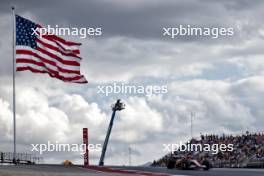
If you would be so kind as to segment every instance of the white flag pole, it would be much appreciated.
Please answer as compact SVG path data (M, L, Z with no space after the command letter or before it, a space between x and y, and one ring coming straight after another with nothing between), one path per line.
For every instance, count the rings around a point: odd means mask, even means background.
M13 158L13 162L16 163L16 97L15 80L16 64L16 59L15 61L16 53L15 47L16 43L16 21L15 12L15 8L16 7L12 6L13 20L13 42L12 46L13 50L13 126L14 124L13 128L14 142L14 149Z

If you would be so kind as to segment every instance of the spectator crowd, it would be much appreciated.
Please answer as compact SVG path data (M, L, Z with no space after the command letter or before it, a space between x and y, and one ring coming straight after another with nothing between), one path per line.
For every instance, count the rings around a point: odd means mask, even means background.
M224 167L228 166L232 167L231 164L236 164L236 167L240 167L243 163L247 163L251 161L264 161L264 133L252 133L246 132L245 134L239 135L203 135L202 133L199 139L191 139L190 142L192 144L224 144L228 145L229 144L233 144L233 151L220 151L216 154L212 154L212 152L196 151L175 151L174 154L168 154L156 161L154 161L152 165L157 166L165 166L172 155L173 155L191 158L198 160L198 161L205 157L216 167ZM226 164L227 163L230 165L223 165Z

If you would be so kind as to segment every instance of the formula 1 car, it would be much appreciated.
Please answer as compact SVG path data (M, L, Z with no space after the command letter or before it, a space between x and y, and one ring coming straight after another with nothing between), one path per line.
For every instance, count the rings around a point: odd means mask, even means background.
M186 157L183 157L171 156L168 161L167 166L168 169L172 169L175 168L183 170L200 170L198 169L208 170L212 167L211 166L210 162L206 159L201 160L201 162L198 162L197 160Z

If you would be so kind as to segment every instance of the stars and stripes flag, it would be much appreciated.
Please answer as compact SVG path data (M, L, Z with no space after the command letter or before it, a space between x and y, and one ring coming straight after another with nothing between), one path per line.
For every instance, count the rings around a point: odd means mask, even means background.
M39 32L38 30L41 26L31 21L20 16L16 15L16 47L15 45L16 53L16 71L30 71L34 73L45 73L51 76L66 82L79 83L88 83L84 76L80 72L80 65L81 57L79 56L80 52L79 47L82 44L69 41L67 41L62 38L55 35L51 35L47 34L41 36L33 33L33 29Z

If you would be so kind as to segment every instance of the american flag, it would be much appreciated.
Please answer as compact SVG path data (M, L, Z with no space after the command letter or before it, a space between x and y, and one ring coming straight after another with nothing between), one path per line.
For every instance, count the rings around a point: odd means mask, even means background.
M38 30L41 26L31 21L20 16L16 15L16 71L30 71L34 73L44 73L48 74L52 77L54 77L66 82L79 83L88 83L84 76L80 72L80 65L81 57L79 56L80 52L79 47L82 44L69 41L67 41L62 38L55 35L42 35L42 38L38 35L34 34L33 29Z

